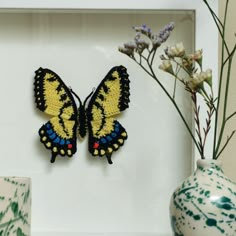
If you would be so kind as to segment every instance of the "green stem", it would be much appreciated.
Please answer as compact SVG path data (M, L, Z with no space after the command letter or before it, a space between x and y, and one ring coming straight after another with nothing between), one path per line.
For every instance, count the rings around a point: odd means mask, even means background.
M223 63L224 66L228 61L234 54L236 50L236 43L233 49L229 55L228 56Z
M147 59L149 61L151 56L154 51L153 47L150 52L150 49L149 52Z
M224 17L224 21L223 25L222 23L219 18L218 18L216 14L210 6L207 0L203 0L204 4L205 3L209 10L217 27L219 33L222 39L222 42L224 45L228 54L229 54L229 50L226 42L225 41L224 33L225 25L225 21L226 17L225 17ZM226 5L226 10L228 7L229 0L227 0ZM222 27L222 31L219 26L219 25L220 23L220 26ZM228 14L224 14L224 16L225 16ZM219 22L219 24L217 23Z
M153 77L151 73L139 62L135 59L132 59L147 73L147 74L152 77Z
M226 48L227 52L228 50L229 52L227 44L225 41L225 29L227 16L228 6L229 0L227 0L225 10L223 22L223 31L221 35L222 40L221 51L221 65L219 81L218 96L218 100L216 109L215 120L214 134L213 145L213 159L215 159L217 154L216 148L217 142L217 137L218 127L217 127L219 116L219 109L221 97L221 90L223 77L224 67L223 60L224 62L224 49ZM207 1L204 0L204 2L208 4ZM219 27L218 30L220 33ZM209 6L208 8L210 8Z
M174 84L173 94L172 98L175 100L176 89L178 77L178 74L180 70L180 67L176 67L176 69L174 79L175 79Z
M221 126L220 133L216 148L215 152L215 156L216 155L214 159L217 159L217 157L220 146L224 131L226 123L227 123L226 115L228 100L228 94L230 78L231 70L232 60L232 56L229 60L229 62L227 76L225 92L224 106L223 113L222 125Z
M174 59L170 59L170 61L174 61L173 62L177 64L175 65L177 65L184 70L187 74L187 75L191 77L191 74L189 72L184 66Z
M220 19L219 18L212 9L209 4L206 0L204 0L205 3L211 12L212 14L215 18L220 26L223 27L223 25Z
M230 120L235 114L236 116L236 111L234 112L226 118L226 121Z
M191 129L190 128L182 113L179 108L175 101L172 97L168 92L161 82L158 79L155 74L155 73L152 68L151 64L147 62L148 65L151 72L151 73L148 74L152 76L151 77L155 80L165 93L172 103L180 116L184 124L192 138L193 141L198 150L198 151L201 156L201 149L194 136ZM143 66L140 67L144 68ZM145 71L147 71L146 68Z
M156 52L158 50L155 50L152 57L150 65L152 66Z
M233 136L236 130L234 130L229 137L228 137L226 142L222 148L217 155L216 158L217 160L219 158L221 154L224 150Z

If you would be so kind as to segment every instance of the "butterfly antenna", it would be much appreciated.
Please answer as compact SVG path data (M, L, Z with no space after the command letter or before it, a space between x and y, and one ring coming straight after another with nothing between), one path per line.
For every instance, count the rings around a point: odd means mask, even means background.
M106 157L109 164L113 164L113 163L111 159L111 154L106 154Z
M79 97L72 89L71 87L70 89L71 93L77 98L80 104L81 106L82 104L82 103Z
M87 96L84 102L84 106L86 104L87 100L91 97L95 90L95 88L93 88L92 92Z
M57 153L52 152L52 154L50 162L53 163L54 163L56 159Z

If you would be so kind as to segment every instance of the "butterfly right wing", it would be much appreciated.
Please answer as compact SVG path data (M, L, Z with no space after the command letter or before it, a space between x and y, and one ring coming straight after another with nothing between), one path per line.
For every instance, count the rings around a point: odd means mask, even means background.
M102 81L94 93L89 103L87 110L88 123L89 139L89 149L90 153L94 156L106 156L110 164L112 163L111 159L112 153L120 148L124 143L127 138L127 133L125 128L114 118L123 111L128 108L130 92L129 82L129 76L125 67L121 66L116 66L111 69Z
M74 100L73 96L68 88L56 73L48 69L39 68L35 73L34 92L36 105L38 109L49 115L53 116L50 120L39 129L39 134L42 142L46 148L51 150L52 155L51 158L51 162L54 162L57 155L59 154L65 156L71 157L76 151L76 141L77 119L77 107Z

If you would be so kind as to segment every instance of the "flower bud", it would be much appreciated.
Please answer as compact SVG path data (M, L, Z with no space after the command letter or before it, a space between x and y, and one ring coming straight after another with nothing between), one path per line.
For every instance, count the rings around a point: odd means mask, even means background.
M133 57L134 55L134 50L129 48L121 47L118 48L118 49L120 52L125 54L129 56L129 57Z
M192 60L196 61L201 67L202 65L202 55L203 51L202 50L198 50L193 54L191 54L187 57L191 60Z
M170 60L163 60L161 65L159 66L159 70L160 69L173 75L174 75L173 68L171 63Z
M211 69L207 69L205 73L206 73L205 81L211 88L212 86L212 70Z
M183 57L185 54L185 49L183 43L181 43L183 42L179 43L174 46L169 47L166 49L166 53L168 56L173 58L174 57Z
M197 73L193 74L193 75L188 84L189 88L194 91L198 91L199 92L200 90L204 90L204 84L203 86L204 80L204 79L202 75L202 73Z
M137 48L137 44L133 41L126 43L124 45L125 48L130 49L136 49Z
M189 87L193 90L202 90L204 93L204 87L203 83L206 82L211 88L212 84L212 70L210 69L206 70L205 72L203 71L199 73L194 73L192 77L192 78L189 83Z

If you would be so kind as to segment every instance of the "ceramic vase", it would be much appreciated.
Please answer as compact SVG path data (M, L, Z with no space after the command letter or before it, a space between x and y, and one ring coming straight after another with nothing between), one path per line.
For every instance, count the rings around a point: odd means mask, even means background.
M31 216L31 182L30 178L16 177L0 177L0 236L30 236L31 234L30 230Z
M236 184L223 174L221 162L212 160L197 160L197 168L195 172L181 184L179 188L173 193L170 204L170 213L173 236L236 236Z

